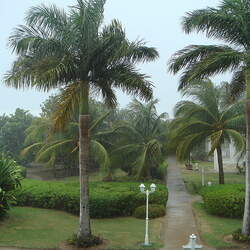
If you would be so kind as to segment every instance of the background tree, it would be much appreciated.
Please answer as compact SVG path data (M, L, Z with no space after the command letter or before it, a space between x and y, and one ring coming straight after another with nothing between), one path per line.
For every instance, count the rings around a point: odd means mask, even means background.
M194 31L205 33L207 37L221 40L229 45L191 45L179 51L175 54L170 62L170 71L176 73L184 69L180 81L179 90L194 80L200 80L216 74L228 71L234 72L231 83L232 95L237 96L246 90L247 137L246 138L247 147L246 174L246 188L245 205L242 232L245 235L250 235L250 151L249 149L250 143L250 59L249 49L250 47L250 0L222 0L220 4L217 8L208 8L196 10L188 13L183 19L182 26L184 31L188 34Z
M197 145L207 140L211 140L211 148L209 154L211 154L216 150L218 158L219 174L219 183L224 185L224 177L222 151L222 144L226 142L233 143L238 152L242 152L244 149L245 141L243 138L241 133L245 130L244 122L245 120L243 103L241 102L229 105L225 105L225 98L227 98L224 94L225 86L216 87L211 81L208 80L196 83L183 90L183 95L192 98L193 101L182 101L177 104L175 108L175 120L172 121L171 127L173 128L172 133L172 139L170 143L177 145L176 154L180 160L186 160L192 151Z
M32 121L34 118L29 112L19 108L17 109L16 109L15 113L8 116L4 115L0 117L0 151L5 153L9 155L21 163L25 163L28 161L23 161L20 157L20 152L23 146L25 138L25 134L24 131L31 125Z
M160 167L166 166L164 163L166 156L166 148L165 148L167 140L167 121L165 120L168 114L164 113L158 115L156 109L157 99L144 104L135 99L126 110L126 121L120 122L119 135L120 133L119 142L116 146L116 149L112 152L114 162L122 162L129 166L128 173L135 175L137 180L147 178L157 177L157 173L160 174Z
M138 72L135 67L136 63L155 60L158 56L157 50L147 47L143 41L129 41L121 24L117 20L113 20L110 25L103 25L103 17L105 0L77 0L76 6L71 6L68 14L54 5L48 7L44 5L31 8L25 18L26 24L16 28L10 39L10 46L19 56L6 78L6 84L17 88L32 87L46 91L51 89L61 87L63 91L59 99L59 105L55 117L55 129L62 129L69 120L76 106L79 110L79 158L80 180L80 225L78 233L78 239L89 239L91 235L89 209L88 176L87 172L89 161L89 99L90 89L94 93L100 93L107 104L114 106L118 103L113 88L119 88L129 94L133 94L148 100L152 97L151 83L147 80L147 76Z

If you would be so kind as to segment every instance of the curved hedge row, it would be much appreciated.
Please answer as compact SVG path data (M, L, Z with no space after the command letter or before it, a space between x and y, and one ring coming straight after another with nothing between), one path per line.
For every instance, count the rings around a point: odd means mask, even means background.
M145 195L140 193L139 188L139 183L109 182L94 182L90 184L90 216L93 218L105 218L119 216L130 216L137 207L145 204ZM22 182L22 188L16 192L17 205L22 206L29 206L42 208L57 209L66 211L75 214L79 214L79 183L76 181L70 181L66 182L60 181L49 181L29 180L27 179ZM167 190L165 186L158 184L157 187L157 191L150 196L150 203L165 205L167 201Z
M243 217L244 207L245 193L245 189L244 185L240 184L228 184L224 185L217 185L209 187L202 188L201 192L200 192L203 198L205 207L208 212L215 215L234 218L241 218Z

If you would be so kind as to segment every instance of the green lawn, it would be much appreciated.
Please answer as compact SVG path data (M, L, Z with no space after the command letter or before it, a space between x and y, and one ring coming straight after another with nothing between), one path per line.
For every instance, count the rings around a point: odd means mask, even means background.
M227 248L232 249L237 248L238 250L239 245L236 243L231 242L227 242L223 239L227 236L231 235L233 231L237 230L237 229L241 228L242 220L240 219L236 219L224 218L216 216L210 215L206 212L202 204L203 203L195 202L193 206L198 223L201 234L202 241L207 245L212 247L221 248Z
M182 175L187 188L190 193L197 193L201 186L201 173L198 171L190 170L186 170L185 166L183 165L181 166L182 170ZM203 162L198 164L200 165L198 166L204 166L205 168L205 184L209 181L215 184L218 184L219 177L217 173L212 172L213 167L213 163L209 162ZM245 182L245 176L241 174L233 173L225 173L225 183L230 184L246 183Z
M32 248L53 248L58 247L61 242L69 238L76 231L78 224L78 218L70 214L64 212L52 210L26 207L14 207L11 210L7 219L0 223L0 246L12 246ZM130 217L124 217L126 218L100 219L92 220L92 225L94 234L99 235L108 240L108 244L107 248L140 249L139 245L144 240L144 220L141 220ZM150 220L151 240L155 243L154 247L161 247L160 234L163 219Z

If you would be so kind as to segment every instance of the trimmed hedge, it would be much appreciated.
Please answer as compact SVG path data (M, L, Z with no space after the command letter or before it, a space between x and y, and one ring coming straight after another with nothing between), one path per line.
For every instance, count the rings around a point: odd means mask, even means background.
M209 187L202 188L200 193L202 196L204 201L204 205L207 211L212 214L225 217L236 218L242 218L243 216L244 211L245 189L244 185L240 184L227 184L223 185L217 185Z
M149 211L148 215L149 219L157 218L160 217L165 216L166 212L165 206L156 204L152 204L150 205L149 206ZM134 212L133 215L135 217L141 219L145 219L146 213L146 207L144 204L143 206L137 207Z
M145 195L140 193L139 188L140 183L98 182L92 182L90 185L90 216L93 218L106 218L120 216L130 216L137 207L145 204ZM66 211L75 214L79 214L79 182L75 181L70 181L66 182L60 181L43 181L26 179L22 183L22 188L16 192L17 205L22 206L29 206L42 208L57 209ZM167 201L167 190L164 185L158 184L157 187L157 191L150 196L150 203L158 204L165 206Z

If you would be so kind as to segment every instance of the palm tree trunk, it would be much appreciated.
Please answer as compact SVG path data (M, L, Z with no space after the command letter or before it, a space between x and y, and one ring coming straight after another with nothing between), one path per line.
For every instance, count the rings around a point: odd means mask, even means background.
M220 146L216 148L217 152L218 159L219 173L219 184L224 184L224 173L223 166L222 151Z
M82 85L80 101L80 105L79 128L79 167L80 189L80 224L78 234L78 238L87 238L91 236L90 218L89 211L89 199L88 176L89 156L90 146L89 123L90 118L89 117L89 109L88 104L89 92L89 88L88 83L84 82L83 81Z
M250 235L250 69L248 69L247 72L246 76L247 92L246 112L246 126L247 130L246 141L246 177L245 181L246 185L245 192L245 203L243 220L242 233L242 234L246 235Z

